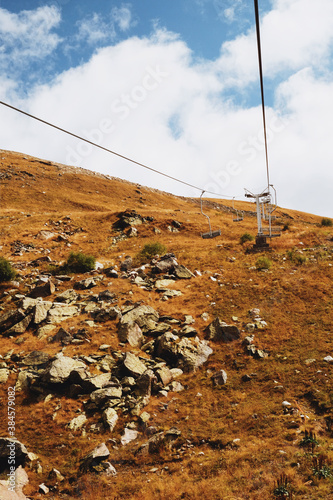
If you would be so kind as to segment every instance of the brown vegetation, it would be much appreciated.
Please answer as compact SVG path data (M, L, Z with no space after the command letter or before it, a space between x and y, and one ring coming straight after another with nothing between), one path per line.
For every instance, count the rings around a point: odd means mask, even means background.
M333 264L333 228L321 226L321 217L285 209L278 209L279 225L289 224L289 228L272 241L268 257L273 262L269 270L259 272L255 267L258 256L244 252L251 242L241 245L240 236L245 233L256 234L256 220L252 213L255 207L247 201L238 205L246 213L243 222L233 224L231 202L214 200L204 206L211 217L212 227L221 229L221 237L203 240L199 234L208 229L197 199L182 198L127 182L5 151L0 151L1 212L0 219L1 255L11 261L23 278L25 273L18 265L48 255L57 263L65 261L71 251L92 255L106 267L119 264L128 255L134 258L146 243L158 241L175 254L179 262L193 271L198 270L203 275L176 283L183 295L164 302L156 292L144 290L123 279L110 280L122 306L127 300L141 301L162 313L183 320L186 314L192 315L201 338L207 324L201 316L206 311L211 321L217 316L228 323L238 325L245 338L244 324L251 322L249 310L259 307L261 318L267 322L267 328L255 331L256 347L267 350L269 357L259 360L248 355L240 342L225 344L210 342L214 352L205 366L194 373L183 375L181 381L187 390L169 394L167 398L153 398L145 410L151 414L151 424L161 430L176 426L183 432L176 446L145 457L134 454L138 445L148 439L144 436L124 447L118 444L113 449L112 439L119 440L125 417L121 417L113 433L95 434L69 431L66 426L83 402L63 394L47 402L19 392L16 399L16 436L38 457L44 471L28 470L30 482L23 492L32 499L44 498L38 491L38 485L47 481L50 470L56 467L65 477L65 482L60 484L58 493L50 493L47 498L61 498L150 500L154 499L265 500L285 497L273 495L282 473L288 476L294 499L333 499L332 482L313 473L313 454L333 458L333 434L329 423L333 417L332 365L322 359L333 353L332 340L333 308L332 274ZM91 474L78 475L79 460L101 441L108 442L111 450L110 462L117 468L117 476L109 478ZM89 331L91 343L66 346L66 355L93 354L104 342L119 350L115 323L109 322ZM154 217L153 223L138 225L138 236L114 243L117 233L113 228L118 212L133 208L144 217ZM0 352L3 357L12 349L17 353L39 350L53 355L61 350L59 346L37 338L28 330L19 345L16 338L2 338ZM0 386L1 407L0 436L7 436L7 424L5 416L7 387L16 383L16 375L12 373L7 384ZM320 446L312 452L299 445L307 430L315 432ZM211 374L221 368L229 374L227 384L220 388L212 388ZM2 311L8 310L12 304L11 283L0 288ZM41 231L55 231L59 227L68 232L66 239L43 239ZM86 317L81 315L62 324L64 328L81 327ZM30 246L28 251L13 255L14 241ZM293 415L285 412L281 402L288 400L295 409ZM171 232L167 229L174 219L181 223L179 232ZM25 293L28 289L23 279L17 292ZM69 287L64 283L58 286L59 293ZM47 272L49 264L45 263L38 270ZM96 423L97 417L91 416L88 424ZM302 263L291 255L303 255ZM51 417L60 404L56 418ZM96 287L94 294L104 289Z

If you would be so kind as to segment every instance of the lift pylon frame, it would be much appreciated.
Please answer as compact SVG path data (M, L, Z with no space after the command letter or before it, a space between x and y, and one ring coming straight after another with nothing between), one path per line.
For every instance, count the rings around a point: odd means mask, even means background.
M262 192L258 194L254 194L245 188L245 197L254 199L256 206L257 217L258 233L256 239L256 245L257 249L264 249L269 247L266 241L266 237L272 238L281 236L281 228L276 226L272 226L272 213L276 210L277 206L277 202L276 191L273 185L269 185L267 189ZM269 187L272 187L274 191L274 202L272 196ZM264 221L268 221L268 227L264 227L262 223ZM265 211L265 205L266 207L266 214Z

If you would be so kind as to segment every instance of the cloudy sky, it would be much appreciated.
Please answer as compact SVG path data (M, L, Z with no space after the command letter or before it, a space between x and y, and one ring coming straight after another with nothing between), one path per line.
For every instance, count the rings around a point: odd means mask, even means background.
M130 2L114 0L0 0L0 99L123 155L206 190L244 200L244 187L259 194L266 185L266 175L253 0L137 0ZM333 218L332 194L333 174L332 124L333 110L333 1L327 0L259 0L269 149L270 181L277 189L279 205ZM199 197L200 191L165 178L25 117L0 105L0 147L67 164L76 165L182 195Z

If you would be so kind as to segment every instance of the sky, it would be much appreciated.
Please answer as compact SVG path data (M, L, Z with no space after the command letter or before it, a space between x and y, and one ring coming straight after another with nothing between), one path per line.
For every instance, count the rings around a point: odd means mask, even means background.
M134 160L199 188L187 186L108 153L0 105L0 148L16 151L61 163L78 166L185 196L200 196L202 190L245 201L244 188L258 194L267 186L258 62L255 32L254 4L252 0L97 0L0 0L0 100ZM333 218L332 194L333 174L332 122L333 112L333 1L327 0L259 0L270 181L277 188L277 205Z

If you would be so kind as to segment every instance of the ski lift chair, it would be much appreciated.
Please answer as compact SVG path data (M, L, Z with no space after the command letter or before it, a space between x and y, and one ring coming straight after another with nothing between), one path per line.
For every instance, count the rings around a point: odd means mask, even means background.
M214 238L221 235L221 230L218 230L212 231L211 226L210 219L208 215L203 212L202 207L202 197L205 191L202 191L200 198L201 214L205 216L208 220L209 226L209 232L203 233L201 233L201 237L205 239Z
M242 211L236 210L234 207L234 197L233 199L233 222L239 222L243 221L244 217L244 212Z

